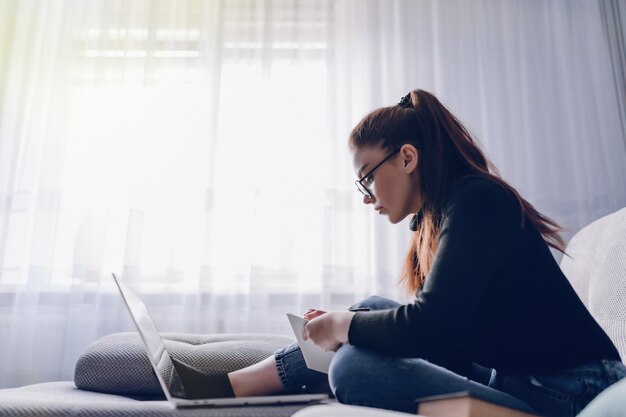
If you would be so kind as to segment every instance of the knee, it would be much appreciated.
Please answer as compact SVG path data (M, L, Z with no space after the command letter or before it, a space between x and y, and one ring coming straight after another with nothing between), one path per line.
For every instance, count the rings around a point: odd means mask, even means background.
M330 387L339 403L374 407L406 412L415 413L415 406L414 399L424 396L431 395L432 390L431 383L437 383L437 377L440 373L442 368L434 365L423 359L415 358L398 358L385 355L347 344L339 349L331 362L328 378Z
M365 298L367 299L362 300L351 306L349 309L368 308L373 310L377 310L398 307L399 303L387 298L375 295Z
M362 386L368 379L367 364L371 362L371 358L367 358L368 352L350 345L344 345L336 353L330 365L328 378L331 389L339 402L346 404L356 404L365 405L363 397L367 391L366 387Z

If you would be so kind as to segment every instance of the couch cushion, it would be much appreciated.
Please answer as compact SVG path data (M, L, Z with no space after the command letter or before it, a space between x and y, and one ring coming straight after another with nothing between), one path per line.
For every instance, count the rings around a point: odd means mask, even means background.
M405 417L409 415L407 413L362 406L339 404L341 403L333 403L306 407L294 414L292 417Z
M76 389L71 381L63 381L38 384L12 389L0 390L0 416L5 417L288 417L298 410L309 405L303 404L294 404L226 407L188 408L173 409L170 403L162 400L146 399L92 392Z
M602 392L579 413L577 417L624 417L626 414L626 378L625 378L607 388Z
M78 388L93 391L118 394L163 394L152 368L138 333L126 332L108 335L91 344L80 356L75 366L74 382ZM171 333L163 333L163 337L167 350L173 357L209 373L227 373L254 364L270 356L278 349L293 342L291 338L283 336L262 334L226 334L206 335Z
M573 236L567 246L566 251L571 257L563 256L560 266L577 293L592 315L611 339L620 353L622 360L626 362L626 207L591 223Z

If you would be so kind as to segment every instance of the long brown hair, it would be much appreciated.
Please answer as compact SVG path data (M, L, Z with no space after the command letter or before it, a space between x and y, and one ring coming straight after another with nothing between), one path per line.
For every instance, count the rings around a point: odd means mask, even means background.
M420 220L418 227L412 238L400 281L409 293L416 293L422 289L436 252L444 205L456 183L467 176L476 176L493 181L512 193L519 203L522 228L526 219L541 233L547 245L564 253L565 244L558 232L564 229L554 221L537 211L532 205L522 198L516 190L502 179L497 169L481 150L473 137L454 115L431 93L419 89L412 91L402 104L378 109L367 115L352 131L348 139L351 152L364 146L379 147L391 151L407 143L415 146L420 154L418 166L423 205L419 214Z

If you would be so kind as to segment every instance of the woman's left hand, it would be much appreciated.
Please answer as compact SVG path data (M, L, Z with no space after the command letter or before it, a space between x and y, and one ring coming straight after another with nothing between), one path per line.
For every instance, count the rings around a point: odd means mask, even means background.
M326 351L335 351L343 344L348 343L348 333L351 321L355 313L351 312L329 312L315 318L307 323L303 331L303 336L304 340L310 339L316 345Z

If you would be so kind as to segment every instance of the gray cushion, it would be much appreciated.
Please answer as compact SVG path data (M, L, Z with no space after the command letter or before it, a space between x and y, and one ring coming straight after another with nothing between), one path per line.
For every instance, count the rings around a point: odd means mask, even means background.
M127 332L108 335L91 344L80 356L75 366L74 382L79 389L116 394L135 394L148 395L163 394L160 386L151 366L143 345L137 333ZM224 334L206 335L171 333L163 333L163 338L169 353L176 358L208 373L227 373L257 363L270 356L278 349L295 341L285 336L261 334Z

